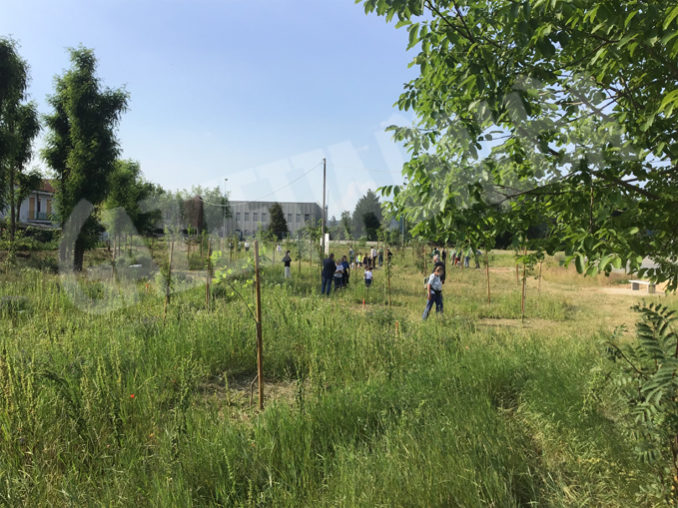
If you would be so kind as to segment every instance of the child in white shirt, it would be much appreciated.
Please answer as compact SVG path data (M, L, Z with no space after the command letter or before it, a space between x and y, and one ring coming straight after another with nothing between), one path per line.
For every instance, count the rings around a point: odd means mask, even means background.
M443 313L442 285L441 276L443 272L443 268L440 266L436 266L434 271L430 276L427 283L427 303L423 314L422 319L426 320L434 302L436 306L436 313Z

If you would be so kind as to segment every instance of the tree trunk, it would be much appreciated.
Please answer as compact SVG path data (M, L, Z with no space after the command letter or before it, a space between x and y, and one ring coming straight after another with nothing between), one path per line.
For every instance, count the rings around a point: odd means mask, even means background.
M10 169L10 180L9 184L10 198L10 240L13 245L15 240L16 226L16 198L14 186L14 171Z
M73 255L73 270L76 272L82 272L83 268L84 257L85 249L83 242L79 237L75 243Z

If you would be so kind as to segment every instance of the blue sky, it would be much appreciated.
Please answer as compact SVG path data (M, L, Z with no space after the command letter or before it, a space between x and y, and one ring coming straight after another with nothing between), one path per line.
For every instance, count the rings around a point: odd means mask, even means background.
M146 178L171 189L203 185L227 187L232 199L322 201L322 157L328 159L328 203L330 216L354 207L357 200L368 188L401 182L400 169L406 155L383 130L388 123L409 124L412 116L397 111L393 106L405 83L416 75L407 65L414 55L406 52L407 33L377 17L364 15L363 6L344 0L3 0L0 10L0 36L11 36L20 43L19 52L32 68L30 94L43 114L49 111L45 98L53 89L53 78L69 66L67 49L81 44L94 50L99 62L99 76L106 87L125 87L132 98L117 130L124 157L139 161Z

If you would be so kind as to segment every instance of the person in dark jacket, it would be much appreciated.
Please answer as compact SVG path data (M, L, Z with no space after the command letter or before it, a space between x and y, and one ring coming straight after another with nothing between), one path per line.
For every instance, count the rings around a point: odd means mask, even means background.
M439 256L435 255L437 256L434 256L434 264L433 271L434 273L439 266L441 268L441 272L439 275L442 284L444 284L445 280L445 264L444 262L440 260Z
M284 274L285 278L290 278L291 276L291 261L290 252L291 251L287 250L284 257L283 257L282 261L284 265Z
M341 264L343 265L344 271L343 285L344 287L348 286L349 281L350 277L350 264L346 256L342 256L342 259Z
M329 257L323 261L322 276L321 294L325 294L330 295L332 285L332 281L336 270L336 265L334 259L334 254L330 253Z

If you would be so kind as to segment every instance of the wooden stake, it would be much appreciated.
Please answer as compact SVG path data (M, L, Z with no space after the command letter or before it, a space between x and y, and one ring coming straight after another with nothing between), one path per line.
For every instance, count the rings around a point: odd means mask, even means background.
M522 281L521 304L521 320L524 321L525 317L525 307L526 285L526 266L527 265L523 264L523 276Z
M211 254L212 252L211 243L211 239L209 239L208 242L207 270L206 279L206 306L209 311L210 307L211 285L211 280L213 275L212 272Z
M526 286L526 264L523 260L523 272L522 281L521 304L521 320L524 321L525 317L525 308ZM527 249L525 246L523 255L526 256Z
M174 241L172 240L170 244L169 261L167 278L166 282L165 295L165 300L163 316L163 322L165 319L167 314L168 306L170 302L171 293L170 288L171 290L171 275L173 256Z
M391 267L390 260L387 259L387 272L388 292L388 306L391 307ZM396 328L397 330L397 326L396 324Z
M492 303L491 302L490 287L490 280L489 259L489 251L486 250L485 260L486 266L487 291L488 304Z
M540 295L541 290L541 286L542 270L542 260L540 260L539 264L538 283L538 292Z
M263 367L263 352L261 305L260 275L259 266L259 244L256 238L254 244L255 266L255 277L256 299L256 321L257 343L257 360L259 409L263 411L264 405Z

